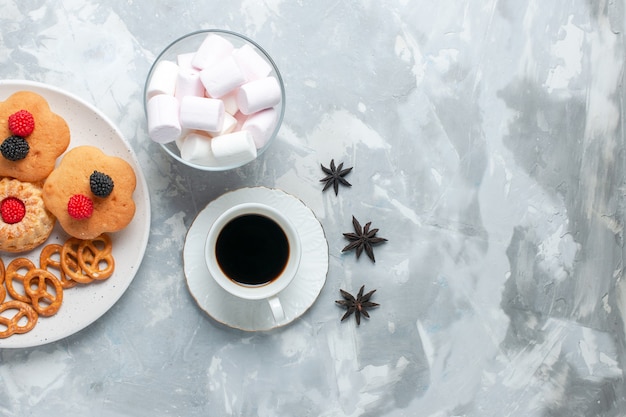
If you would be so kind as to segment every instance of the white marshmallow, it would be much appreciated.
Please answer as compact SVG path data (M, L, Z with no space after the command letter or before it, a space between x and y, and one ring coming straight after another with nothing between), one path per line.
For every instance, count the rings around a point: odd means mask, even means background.
M281 91L279 83L275 77L268 77L261 79L246 83L239 88L237 94L237 103L239 108L242 113L248 115L277 105L281 100Z
M181 127L189 129L194 129L212 132L217 132L221 130L224 118L224 106L221 100L203 97L186 96L182 98L180 106L180 123Z
M259 149L265 145L273 133L275 127L278 114L277 110L274 108L269 108L253 114L246 119L241 127L242 130L250 131L254 140L256 148Z
M202 83L211 97L216 98L220 98L246 82L245 76L233 57L228 56L217 63L206 68L201 71L200 76Z
M194 69L199 70L192 66L192 60L195 55L195 53L191 52L190 53L186 53L178 54L177 57L177 63L180 69Z
M237 91L236 89L225 95L220 98L224 103L225 110L227 114L233 115L237 113L239 109L238 109L236 97L237 95Z
M231 115L225 112L224 116L224 120L222 125L222 129L218 132L210 132L210 136L214 137L217 136L224 135L233 132L237 126L237 121L234 116Z
M147 90L147 98L149 99L159 94L174 95L177 76L179 69L178 65L174 62L165 60L159 62L153 70Z
M148 101L147 106L148 132L151 139L159 143L167 143L176 140L180 135L182 130L179 120L179 105L178 101L174 96L165 94L160 94L153 97Z
M243 124L247 118L248 116L238 111L234 116L237 121L237 125L235 129L235 131L241 130Z
M200 79L199 72L191 68L181 68L178 73L175 92L175 97L181 100L186 96L196 96L203 97L205 91Z
M175 144L179 152L181 152L185 137L186 137L187 134L185 129L181 133L181 135L175 140Z
M241 68L245 75L247 80L251 81L267 77L272 70L272 66L248 43L233 51L233 56Z
M196 52L191 62L194 67L201 70L211 66L230 54L231 54L234 49L232 43L223 37L213 33L209 33Z
M231 165L237 165L246 163L255 159L257 155L257 150L250 132L246 131L240 131L224 135L214 137L211 141L211 146L215 159L222 165L228 164Z
M182 159L191 162L201 165L216 165L216 160L211 149L211 139L210 137L197 132L192 132L187 135L182 142L182 145L180 150Z

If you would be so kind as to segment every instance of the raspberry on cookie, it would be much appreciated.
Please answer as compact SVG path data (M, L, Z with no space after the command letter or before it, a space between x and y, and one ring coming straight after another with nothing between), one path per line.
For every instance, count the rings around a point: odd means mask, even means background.
M136 178L133 168L125 161L118 157L107 155L94 146L79 146L67 152L62 158L57 168L53 170L46 180L43 187L43 198L47 208L56 216L62 228L70 235L79 239L92 239L104 233L121 230L129 224L135 213L135 205L132 195L136 187Z
M45 179L54 168L58 157L68 148L70 141L70 130L65 120L51 110L46 99L39 94L29 91L18 91L7 98L4 102L0 102L0 177L12 177L21 181L36 182Z
M30 135L34 129L35 123L33 115L29 111L25 110L20 110L14 113L9 116L8 121L9 125L9 130L15 135L23 137L26 137Z

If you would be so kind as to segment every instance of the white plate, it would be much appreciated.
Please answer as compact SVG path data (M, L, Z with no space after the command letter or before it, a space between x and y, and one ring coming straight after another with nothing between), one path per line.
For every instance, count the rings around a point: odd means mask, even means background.
M304 314L317 298L325 282L328 269L328 245L321 225L313 213L301 200L280 190L261 187L239 189L225 194L210 203L197 215L187 234L183 253L184 269L189 290L201 309L218 322L231 327L247 331L262 331L284 326ZM220 214L232 206L245 202L260 202L281 210L295 225L302 240L302 257L298 272L291 284L279 294L285 313L285 318L279 322L274 321L268 304L266 300L252 301L241 300L222 289L211 277L205 263L204 249L209 227Z
M127 161L134 168L137 179L137 187L133 195L136 205L136 213L130 224L124 229L111 235L113 243L113 254L116 264L114 273L108 280L65 290L63 303L58 313L51 317L40 317L34 329L27 333L0 339L0 348L17 348L37 346L59 340L83 329L106 313L124 293L133 279L140 265L146 249L150 228L150 203L147 185L136 156L127 141L122 137L121 133L108 119L105 115L88 103L77 97L54 87L35 82L19 80L0 80L0 101L5 101L12 93L22 90L32 91L46 98L52 111L64 118L69 125L71 137L69 149L82 145L95 145L107 154L119 157ZM63 243L67 237L58 224L46 243ZM41 246L35 250L17 255L23 257L27 257L38 265ZM2 259L6 266L15 257L2 253Z

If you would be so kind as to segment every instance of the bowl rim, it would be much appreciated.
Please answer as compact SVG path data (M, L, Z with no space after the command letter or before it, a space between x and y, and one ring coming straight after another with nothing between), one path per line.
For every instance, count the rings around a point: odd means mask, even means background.
M250 44L260 51L271 66L279 84L281 93L280 111L277 118L276 126L270 137L264 146L257 150L257 154L256 158L250 161L242 163L218 166L202 165L185 160L178 154L168 147L172 143L163 144L159 144L162 149L169 155L179 162L187 166L204 171L225 171L241 167L259 158L266 150L276 138L283 122L285 111L286 92L283 78L275 62L269 53L258 43L247 36L231 30L225 29L212 28L210 29L202 29L191 32L177 38L168 44L156 57L151 65L145 81L142 96L145 117L147 122L147 94L148 86L155 68L157 64L173 47L186 39L200 35L207 35L211 33L223 34L237 38Z

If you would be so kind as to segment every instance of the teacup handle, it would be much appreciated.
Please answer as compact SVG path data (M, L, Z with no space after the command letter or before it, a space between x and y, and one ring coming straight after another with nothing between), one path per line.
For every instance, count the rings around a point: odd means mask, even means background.
M279 322L285 319L285 315L284 310L278 296L274 296L267 299L275 321Z

